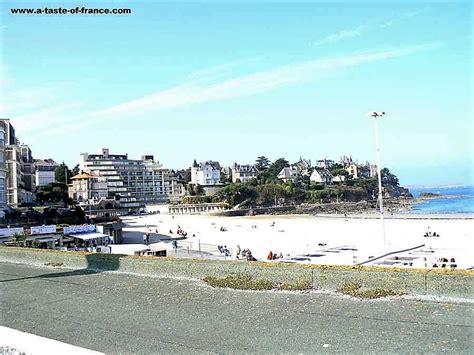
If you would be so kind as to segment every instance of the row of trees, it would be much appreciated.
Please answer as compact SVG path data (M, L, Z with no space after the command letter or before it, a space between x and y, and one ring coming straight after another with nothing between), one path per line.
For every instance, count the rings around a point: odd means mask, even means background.
M350 201L355 202L363 200L370 200L376 197L378 190L377 177L353 179L341 164L336 163L331 167L330 171L333 176L344 176L346 181L331 186L310 182L309 176L299 177L293 182L285 183L276 177L283 168L291 166L285 158L280 158L272 162L264 156L259 156L256 160L256 166L260 172L259 177L245 184L239 183L229 184L217 193L213 198L213 202L226 202L233 206L266 206L288 204L315 203L338 201ZM386 168L381 169L382 185L399 186L398 178Z
M299 177L293 182L284 183L282 180L278 179L278 175L283 168L291 166L285 158L279 158L272 162L266 156L258 156L255 164L260 173L256 179L252 179L246 184L227 182L225 175L221 175L221 182L229 184L216 194L212 200L216 202L226 202L233 206L240 205L263 206L292 203L316 203L324 201L353 201L368 200L374 198L379 191L376 177L355 179L347 172L341 164L337 163L332 166L330 171L333 176L344 176L346 181L330 186L311 182L309 176ZM383 185L399 186L398 178L385 167L381 172ZM204 194L203 188L188 183L188 193L194 200ZM191 176L189 171L189 180L184 182L189 182ZM211 202L210 197L205 202Z

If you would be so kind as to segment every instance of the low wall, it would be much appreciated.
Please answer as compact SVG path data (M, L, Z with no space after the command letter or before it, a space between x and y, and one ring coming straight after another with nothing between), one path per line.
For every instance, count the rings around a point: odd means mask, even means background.
M283 214L336 214L338 213L342 215L346 213L353 213L372 210L369 203L362 201L364 202L351 203L347 202L341 203L309 204L294 206L286 206L264 207L231 210L219 212L216 212L216 215L223 216L234 216L257 215L265 214L269 215L274 214L274 215Z
M104 254L4 247L0 247L0 262L22 263L36 266L57 265L68 268L79 269L88 269L102 271L116 271L163 277L181 277L195 279L202 279L207 276L225 276L232 273L240 272L250 274L257 278L268 279L274 282L293 282L302 280L309 281L315 289L334 290L349 282L359 283L365 287L380 287L399 291L403 290L414 295L428 295L474 299L472 289L474 278L474 272L470 270L420 269L400 269L372 267L328 266L238 261L224 261L201 259L187 259L127 256L116 254Z

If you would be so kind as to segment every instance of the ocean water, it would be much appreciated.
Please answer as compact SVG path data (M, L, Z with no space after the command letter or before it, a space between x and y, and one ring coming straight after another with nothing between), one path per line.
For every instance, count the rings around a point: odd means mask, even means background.
M439 198L427 200L413 206L413 209L408 213L421 214L435 214L458 213L474 213L474 186L464 186L462 187L441 187L419 188L409 188L410 191L414 197L418 197L423 192L429 192L449 196L449 198Z

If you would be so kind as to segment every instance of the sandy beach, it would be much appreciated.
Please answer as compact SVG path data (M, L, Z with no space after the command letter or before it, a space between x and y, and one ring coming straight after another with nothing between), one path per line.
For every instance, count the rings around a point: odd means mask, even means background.
M335 216L282 215L276 216L222 217L207 215L169 215L167 209L161 206L159 214L123 217L123 221L128 225L123 231L127 243L142 243L142 235L149 230L155 237L175 236L178 226L187 233L187 239L178 243L197 250L198 244L225 245L234 253L238 246L242 249L249 248L257 259L264 261L270 251L288 257L311 253L338 247L356 247L357 252L351 251L340 253L333 258L324 257L324 263L353 265L354 261L361 262L370 256L377 256L387 252L418 246L424 244L423 249L435 249L437 254L447 258L455 257L459 266L469 267L474 264L469 252L473 250L474 222L473 216L465 216L458 218L452 215L438 215L431 219L418 215L414 219L404 214L385 219L385 245L384 245L381 222L373 215L352 216L345 218L339 215ZM441 237L431 238L423 237L427 231L435 232ZM222 226L226 231L221 231Z

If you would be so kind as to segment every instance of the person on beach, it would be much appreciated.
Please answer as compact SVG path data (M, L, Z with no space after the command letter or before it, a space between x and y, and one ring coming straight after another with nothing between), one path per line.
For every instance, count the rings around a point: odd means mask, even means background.
M147 244L147 235L145 234L143 234L143 243L146 244Z
M236 259L239 259L241 251L240 245L237 245L236 248Z
M267 257L267 260L273 260L273 255L272 251L270 251Z

